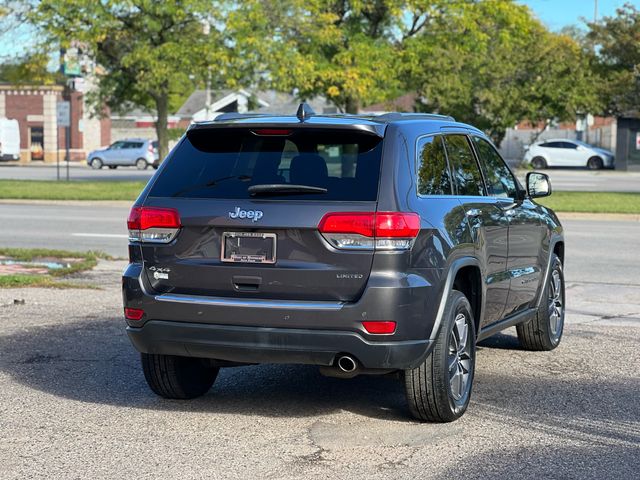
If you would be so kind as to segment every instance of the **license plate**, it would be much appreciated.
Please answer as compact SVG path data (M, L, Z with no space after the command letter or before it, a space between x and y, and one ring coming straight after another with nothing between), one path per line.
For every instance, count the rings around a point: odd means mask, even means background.
M276 234L272 233L240 232L224 232L222 236L222 245L221 260L224 262L273 264L276 260Z

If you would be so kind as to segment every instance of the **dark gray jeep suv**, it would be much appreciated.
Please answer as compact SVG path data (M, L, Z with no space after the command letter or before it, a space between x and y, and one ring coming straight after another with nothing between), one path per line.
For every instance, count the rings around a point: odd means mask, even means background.
M296 116L224 115L213 121L192 125L135 202L128 219L130 263L123 274L124 309L129 337L141 354L143 371L150 388L162 397L185 399L205 394L213 384L221 367L263 363L313 364L320 367L322 374L348 378L360 374L399 373L404 382L410 411L418 419L443 422L459 418L469 405L478 341L514 325L524 349L551 350L560 343L564 323L563 230L555 214L532 200L552 193L547 176L529 172L524 190L483 132L445 116L395 113L377 116L316 115L302 104Z

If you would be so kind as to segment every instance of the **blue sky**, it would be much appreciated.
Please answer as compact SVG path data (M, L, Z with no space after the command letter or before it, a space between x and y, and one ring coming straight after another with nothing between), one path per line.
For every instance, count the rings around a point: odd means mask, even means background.
M581 17L585 18L589 21L593 21L595 0L518 0L518 3L527 4L538 18L544 22L550 30L558 30L567 25L581 24ZM640 8L640 0L598 0L598 14L599 18L615 15L615 10L626 3L629 3Z
M582 18L592 21L594 14L594 5L596 0L515 0L519 3L528 5L537 17L544 22L549 29L556 31L568 25L583 25ZM17 55L24 53L29 46L33 39L28 29L22 28L17 31L0 36L0 59ZM615 14L615 10L627 2L640 8L640 0L598 0L598 8L599 18L606 16L611 16Z

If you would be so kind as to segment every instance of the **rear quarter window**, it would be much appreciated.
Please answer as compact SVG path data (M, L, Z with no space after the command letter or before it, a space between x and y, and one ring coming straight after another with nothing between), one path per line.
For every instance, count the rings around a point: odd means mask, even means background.
M260 134L264 129L257 128L237 128L192 129L176 148L148 194L153 197L170 197L240 199L252 198L247 188L254 185L305 185L326 188L327 193L299 194L272 194L264 198L340 201L373 201L377 199L382 147L382 139L369 133L341 129L289 129L287 134L269 135Z
M452 195L452 189L451 176L443 141L440 135L424 137L418 141L417 157L418 163L418 195Z

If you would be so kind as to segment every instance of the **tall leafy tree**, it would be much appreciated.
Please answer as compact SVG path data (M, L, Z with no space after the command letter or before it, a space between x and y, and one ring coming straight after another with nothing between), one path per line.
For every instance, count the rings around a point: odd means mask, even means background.
M167 126L172 100L181 99L193 89L193 78L202 78L208 66L224 61L224 44L218 37L220 32L213 27L208 35L203 35L203 19L215 23L215 10L209 0L167 0L163 1L145 0L41 0L31 15L32 21L44 31L50 40L64 48L74 41L95 59L98 85L94 98L96 105L107 105L116 111L132 104L149 108L157 113L156 130L162 159L168 152L168 135Z
M531 14L528 8L509 0L496 0L489 2L454 2L427 30L409 41L404 51L403 66L410 84L416 89L422 100L416 108L455 115L458 120L472 123L490 134L496 143L500 143L507 129L523 119L535 122L551 120L570 120L596 103L589 57L577 42L567 35L554 34L545 29Z
M587 38L594 46L597 53L598 62L596 67L602 78L599 90L606 108L606 113L620 114L640 112L640 10L628 2L616 12L617 16L605 17L601 22L588 24L590 29Z
M447 2L434 0L369 0L248 0L239 7L236 25L246 22L245 28L258 33L260 40L253 48L262 62L264 71L262 80L280 90L296 91L302 99L322 95L331 101L343 112L356 113L362 106L390 98L403 92L403 80L398 74L399 56L404 42L425 28L440 11Z

